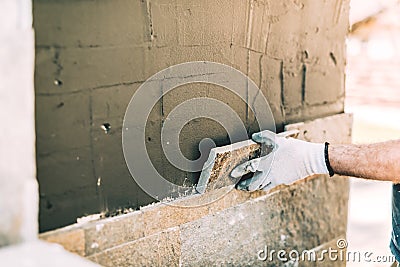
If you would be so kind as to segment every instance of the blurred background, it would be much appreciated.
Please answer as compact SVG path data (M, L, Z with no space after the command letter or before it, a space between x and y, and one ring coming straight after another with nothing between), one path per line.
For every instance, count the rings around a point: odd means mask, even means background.
M240 45L245 38L231 44L228 27L205 28L206 23L203 14L211 14L215 25L230 25L222 20L230 15L215 16L215 9L204 10L203 6L194 5L187 9L171 9L168 4L150 6L147 1L126 2L126 6L104 1L78 1L73 5L62 5L68 1L34 1L34 25L37 30L35 51L33 45L31 1L20 0L18 5L9 0L2 7L18 11L0 17L0 33L6 33L7 49L0 50L1 65L14 67L0 70L0 74L15 75L8 84L2 79L0 85L16 89L13 95L0 90L3 110L17 110L18 120L3 113L2 123L7 126L3 134L3 158L11 158L4 140L14 140L12 153L14 165L9 165L7 161L0 162L7 175L1 174L0 215L24 222L31 233L21 235L29 241L37 238L37 198L41 199L42 232L74 223L78 213L87 214L111 210L117 214L122 213L120 207L139 207L154 201L133 184L121 152L121 123L126 106L134 91L149 74L175 63L197 59L227 62L235 66L250 66L247 73L264 89L272 103L280 103L282 95L288 99L285 108L286 118L277 116L276 120L283 125L284 120L295 122L342 112L343 88L342 78L344 61L342 46L347 27L347 8L330 10L338 16L339 28L332 30L321 14L314 17L316 7L295 13L304 7L296 6L288 10L300 16L294 19L290 12L272 32L276 34L273 44L291 40L286 38L311 32L311 43L329 43L326 48L337 46L338 66L328 58L328 64L322 65L329 75L321 79L317 70L311 71L311 75L317 82L311 83L309 96L299 90L281 91L280 79L284 76L293 88L301 84L306 65L295 65L312 62L307 49L302 60L293 64L262 56L267 50L262 39ZM346 94L345 111L354 114L353 143L370 143L400 138L400 15L400 0L351 0L350 17L351 31L347 39ZM369 252L376 256L392 256L389 247L391 224L391 183L351 178L347 234L348 252ZM38 177L42 177L41 194L37 196L33 142L33 54L36 58L36 113L42 115L35 128L44 131L38 134ZM66 241L72 248L88 245L90 253L96 252L98 244L86 242L81 236L67 236ZM162 18L166 13L170 19L180 15L183 33L182 39L166 38L178 24L172 19L167 25ZM248 110L245 104L201 87L198 94L214 97L220 95L245 114ZM300 44L309 49L310 55L329 52L304 40ZM177 100L194 97L190 93L170 95L167 101L172 108ZM266 9L261 3L256 9L254 25L260 25ZM347 266L390 266L390 263L348 262ZM149 132L148 143L155 150L159 148L157 143L158 131ZM31 151L13 136L13 131L26 135ZM13 229L20 232L19 225L11 220L2 225L0 219L0 229ZM276 45L272 54L278 53L285 60L293 55ZM190 129L200 141L203 137L195 123ZM334 1L308 1L323 7L331 5ZM295 242L312 240L306 231ZM289 26L285 21L295 21L307 18L298 29L296 22ZM131 64L142 70L132 79ZM13 32L7 20L16 21L18 31ZM151 25L135 32L130 25ZM320 29L311 25L327 25L323 35L318 33ZM173 170L165 168L163 159L157 163L178 178ZM161 126L161 118L155 116L151 123ZM24 176L20 172L20 162L30 162L23 170ZM154 10L153 19L159 18L159 22L147 21L152 13L148 10ZM114 26L128 34L116 35ZM96 18L87 15L94 6ZM26 185L24 178L31 178L35 183ZM263 68L273 71L263 78ZM109 10L118 8L118 19ZM235 27L244 27L239 16ZM206 34L187 34L199 29ZM18 49L19 53L8 55L12 48ZM276 105L273 110L280 115L281 107ZM255 30L261 37L265 35L261 28ZM333 40L339 31L343 39ZM137 251L143 251L143 245L138 242ZM160 104L154 112L168 107ZM167 47L169 43L178 43L177 47ZM130 246L128 254L136 260ZM343 227L345 231L345 216L341 216ZM269 1L277 7L280 1ZM299 52L300 46L289 52ZM320 80L327 85L321 89ZM210 2L209 8L218 2ZM150 46L135 46L143 43Z
M395 0L372 1L352 0L350 4L350 24L352 28L348 38L347 47L346 92L345 110L354 114L353 143L368 143L400 138L400 27L400 10L399 1ZM389 244L391 228L391 183L369 181L352 178L350 191L348 229L347 238L350 251L366 251L371 252L375 255L391 255ZM347 266L391 266L387 263L355 263L349 262Z

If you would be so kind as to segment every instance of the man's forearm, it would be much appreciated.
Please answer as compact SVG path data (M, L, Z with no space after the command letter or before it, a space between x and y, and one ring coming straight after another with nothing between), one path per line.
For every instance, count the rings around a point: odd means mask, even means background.
M335 173L339 174L376 180L391 181L395 183L400 183L400 140L394 140L380 143L364 145L329 145L329 158L331 166Z

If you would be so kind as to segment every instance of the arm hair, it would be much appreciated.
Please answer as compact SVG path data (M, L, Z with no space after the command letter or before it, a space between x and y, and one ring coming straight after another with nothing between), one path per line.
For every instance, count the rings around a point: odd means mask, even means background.
M395 140L379 143L363 145L330 145L328 153L331 166L335 173L342 175L385 181L391 181L394 183L400 183L400 140Z

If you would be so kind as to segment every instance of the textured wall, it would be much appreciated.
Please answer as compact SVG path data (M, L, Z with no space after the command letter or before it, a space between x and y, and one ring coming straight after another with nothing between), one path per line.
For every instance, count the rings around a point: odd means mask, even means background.
M113 211L120 207L138 207L152 201L133 181L124 162L121 145L121 131L122 119L129 100L141 83L151 75L173 64L196 60L214 61L230 65L249 75L267 97L276 121L278 130L282 130L284 124L343 112L345 49L345 37L348 26L348 0L319 1L313 0L256 1L252 0L207 0L202 1L168 0L93 0L34 0L34 26L36 30L36 69L35 78L38 176L40 187L40 225L42 231L73 223L77 217L107 210ZM160 131L163 119L178 103L196 96L207 96L221 100L232 107L252 132L257 130L257 126L252 124L253 117L246 104L231 93L221 88L202 84L181 87L166 95L153 109L146 132L147 146L157 170L179 184L185 179L195 184L198 175L181 172L169 164L160 151ZM219 125L208 120L193 120L182 130L181 149L188 158L198 157L197 144L203 137L212 137L219 146L229 143L225 132ZM112 125L108 134L100 127L105 123Z
M34 107L33 75L34 69L34 36L32 28L32 13L30 0L2 0L0 4L0 120L4 126L1 134L0 145L0 247L24 241L29 241L37 238L38 225L37 221L38 203L38 193L37 182L35 178L35 148Z
M262 261L258 259L258 252L267 246L270 250L282 250L289 251L296 249L301 254L303 250L315 250L319 258L324 249L339 250L336 243L346 235L348 187L348 179L337 176L318 175L313 176L289 186L280 186L267 193L262 190L250 193L225 187L179 200L176 204L184 206L199 204L191 208L161 204L152 205L128 214L84 224L77 224L42 234L41 239L62 244L66 249L106 266L281 266L282 262L277 259ZM317 142L325 140L334 143L347 143L351 141L351 133L352 117L346 114L341 114L303 123L287 125L287 130L296 129L300 130L299 139ZM324 262L301 262L299 266L345 266L345 261L330 259L326 253ZM201 205L222 195L224 196L206 205Z

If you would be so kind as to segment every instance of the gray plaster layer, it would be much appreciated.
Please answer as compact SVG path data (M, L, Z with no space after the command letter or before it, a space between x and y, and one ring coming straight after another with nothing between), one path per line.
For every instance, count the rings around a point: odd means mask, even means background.
M38 175L40 186L40 227L42 231L72 223L82 215L115 210L125 207L137 208L153 201L133 181L124 162L121 143L122 119L130 98L145 79L168 66L188 61L201 60L214 61L232 66L249 76L258 86L269 101L279 132L285 124L343 112L345 51L345 37L348 27L348 0L327 1L309 0L292 1L214 0L199 1L165 0L134 1L128 0L103 1L53 0L34 0L34 26L36 30L36 48L35 77ZM163 155L160 143L160 131L164 120L175 106L184 101L196 97L209 97L217 99L232 107L244 123L250 134L258 130L250 106L240 99L223 88L205 84L178 87L155 105L146 129L146 144L154 165L163 176L178 184L196 184L200 173L186 173L172 166ZM180 143L183 154L190 159L199 158L198 144L204 138L212 138L219 147L230 143L223 128L210 120L197 119L190 122L182 129ZM105 123L112 125L107 135L102 128ZM217 16L215 10L223 10Z

